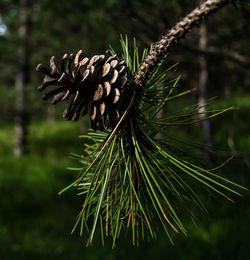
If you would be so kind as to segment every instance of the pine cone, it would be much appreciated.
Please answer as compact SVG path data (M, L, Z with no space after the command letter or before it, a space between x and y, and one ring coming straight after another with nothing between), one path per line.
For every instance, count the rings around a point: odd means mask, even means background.
M61 101L71 99L68 107L63 113L63 117L69 120L77 121L80 115L84 116L88 113L88 109L90 109L90 113L91 125L94 130L100 129L101 130L115 126L123 112L122 99L127 83L127 68L123 59L119 61L115 55L112 56L107 50L106 55L95 55L90 59L82 57L82 49L76 55L70 54L71 55L65 54L62 58L60 68L57 67L54 55L50 60L50 69L45 68L41 63L36 67L36 71L46 74L42 85L38 87L38 91L43 91L49 86L60 86L50 90L41 98L47 100L53 97L52 104L55 104Z

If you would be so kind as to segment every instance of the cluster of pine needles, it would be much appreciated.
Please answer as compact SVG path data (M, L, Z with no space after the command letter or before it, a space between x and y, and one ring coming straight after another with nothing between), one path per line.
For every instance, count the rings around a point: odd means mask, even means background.
M85 141L85 149L82 155L74 155L73 157L80 161L81 167L72 169L78 171L78 177L73 183L60 192L61 193L70 188L75 187L79 196L83 198L82 208L79 213L73 231L79 226L81 236L85 230L90 234L87 244L91 244L97 231L100 231L103 244L106 236L112 237L113 248L121 233L126 231L131 235L133 244L138 244L140 240L156 238L159 230L164 230L172 243L171 231L187 233L179 216L183 216L183 211L188 212L190 203L195 204L202 209L206 209L195 190L195 186L203 186L217 193L230 200L226 193L228 192L241 195L231 187L242 187L223 178L204 168L181 147L185 147L172 140L168 130L170 126L192 124L199 121L200 106L196 105L170 114L161 112L167 102L173 102L180 97L194 91L191 90L175 94L180 77L170 79L171 72L175 70L176 65L166 69L160 63L142 89L135 89L134 94L124 117L120 121L115 129L95 132L91 130L86 136L81 136ZM132 55L129 54L128 39L121 39L123 53L121 58L125 59L128 70L129 85L133 88L133 78L148 51L144 50L141 59L135 41ZM222 110L205 110L206 117L211 118L232 108Z

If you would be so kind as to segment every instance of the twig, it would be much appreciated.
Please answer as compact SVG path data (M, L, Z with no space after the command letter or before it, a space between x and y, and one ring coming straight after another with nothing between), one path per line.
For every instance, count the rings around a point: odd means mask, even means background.
M171 29L168 32L160 41L154 43L150 51L145 60L141 65L140 68L136 74L134 79L134 83L139 86L143 86L152 72L156 66L168 51L172 47L177 44L180 39L184 37L186 33L190 31L195 25L199 25L202 20L207 17L213 12L226 5L230 3L233 0L207 0L196 8L179 22Z
M235 157L233 154L232 156L225 161L220 165L214 168L210 169L209 170L209 171L213 171L217 170L221 168L225 165Z

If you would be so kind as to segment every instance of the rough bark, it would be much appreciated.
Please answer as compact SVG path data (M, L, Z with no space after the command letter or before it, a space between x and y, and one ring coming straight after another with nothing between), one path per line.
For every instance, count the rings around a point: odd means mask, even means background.
M143 85L147 80L149 76L157 65L164 57L170 49L172 47L178 43L180 39L184 37L195 25L199 25L203 19L207 17L212 13L222 7L231 2L230 0L207 0L196 8L192 11L172 28L168 32L165 36L163 36L161 40L153 44L151 49L145 60L141 65L138 71L135 76L134 83L139 86L143 86Z
M28 124L28 114L26 110L27 100L26 89L25 89L30 80L30 65L29 48L29 44L31 24L31 0L20 0L19 27L19 36L18 59L18 67L16 75L15 85L16 89L16 106L15 129L15 136L14 151L14 155L18 157L22 156L27 150Z

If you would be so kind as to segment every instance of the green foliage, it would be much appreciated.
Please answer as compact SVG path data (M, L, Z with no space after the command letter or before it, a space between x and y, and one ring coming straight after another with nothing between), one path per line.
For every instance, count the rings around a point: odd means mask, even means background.
M26 156L20 159L13 158L12 148L14 133L13 126L6 127L0 129L0 201L1 208L0 221L0 255L3 260L22 259L28 260L35 259L66 259L78 260L83 254L86 259L102 259L106 260L125 259L163 259L167 256L171 259L235 259L249 259L249 244L248 239L250 230L247 224L250 216L247 197L233 205L221 199L218 204L213 200L207 200L207 194L202 194L206 201L205 205L210 213L208 219L190 204L192 210L198 218L196 228L186 216L182 216L183 224L188 232L188 238L180 234L176 235L170 231L174 241L174 247L168 242L163 231L158 233L158 240L142 241L139 247L131 247L130 241L130 234L120 237L118 247L111 251L112 241L107 238L105 247L100 247L101 238L97 236L92 247L84 248L85 239L79 238L78 234L70 235L73 224L73 220L77 213L82 202L82 196L76 198L74 190L69 191L61 196L57 196L58 191L75 177L74 172L66 170L66 166L79 167L78 163L68 158L71 151L76 151L81 155L83 140L76 137L80 131L78 124L70 124L60 121L50 125L43 123L32 123L31 128L30 147L32 155ZM222 170L225 175L247 186L250 185L247 175L248 169L244 158L238 157ZM245 144L249 137L249 133L245 119L249 109L241 107L239 103L240 110L233 111L237 115L232 122L237 125L238 130L236 140L238 150L246 149ZM222 127L229 125L232 121L231 112L223 114L218 121L218 130L215 134L219 141L226 137L228 129ZM233 101L224 100L221 106L230 106ZM183 104L175 103L175 109L180 109ZM173 133L179 128L169 129ZM186 103L185 96L181 103ZM240 101L240 93L237 97Z
M90 233L88 243L92 243L99 222L103 244L105 236L112 236L114 248L116 241L124 229L129 231L132 235L133 244L138 244L141 239L157 238L160 229L164 229L172 243L170 230L187 234L179 215L190 215L193 220L193 214L190 210L190 205L195 204L202 209L206 210L197 191L196 186L202 185L232 201L222 190L223 189L238 195L241 195L230 186L244 188L202 167L183 147L182 141L180 147L171 141L169 131L170 126L187 125L200 121L199 114L206 113L208 118L212 118L233 108L221 110L209 109L204 112L199 105L187 107L182 110L163 116L157 116L166 104L193 91L191 90L175 94L175 90L178 84L179 77L173 80L167 79L172 68L161 70L161 64L159 64L143 89L135 90L127 110L128 115L122 123L122 118L116 128L111 131L101 132L90 132L87 138L84 155L74 155L84 167L72 169L79 172L79 177L70 185L63 190L60 194L74 185L78 190L78 195L84 197L84 201L73 231L80 224L80 236L84 230ZM127 65L129 78L133 78L141 63L135 41L134 45L133 56L130 56L127 39L121 40L123 55ZM129 81L129 86L133 89L133 84ZM144 51L142 59L144 58L146 51ZM157 137L160 133L161 137Z
M1 259L32 259L32 256L38 259L42 259L46 256L50 259L54 259L64 250L62 244L64 240L60 229L67 233L70 227L62 220L68 216L71 218L74 207L72 202L67 202L67 196L63 203L56 198L57 191L70 180L65 168L69 161L66 156L64 158L63 151L68 153L72 148L77 130L75 126L69 126L64 123L49 126L50 131L47 124L32 125L30 140L32 144L30 148L31 154L17 160L12 154L13 138L14 133L13 126L6 127L0 131L0 202L1 206L0 227L0 253ZM54 146L53 141L56 135L61 141L61 145ZM64 212L59 223L58 222L60 212ZM50 136L50 143L44 142ZM71 145L68 144L71 139ZM65 133L68 137L66 140Z

